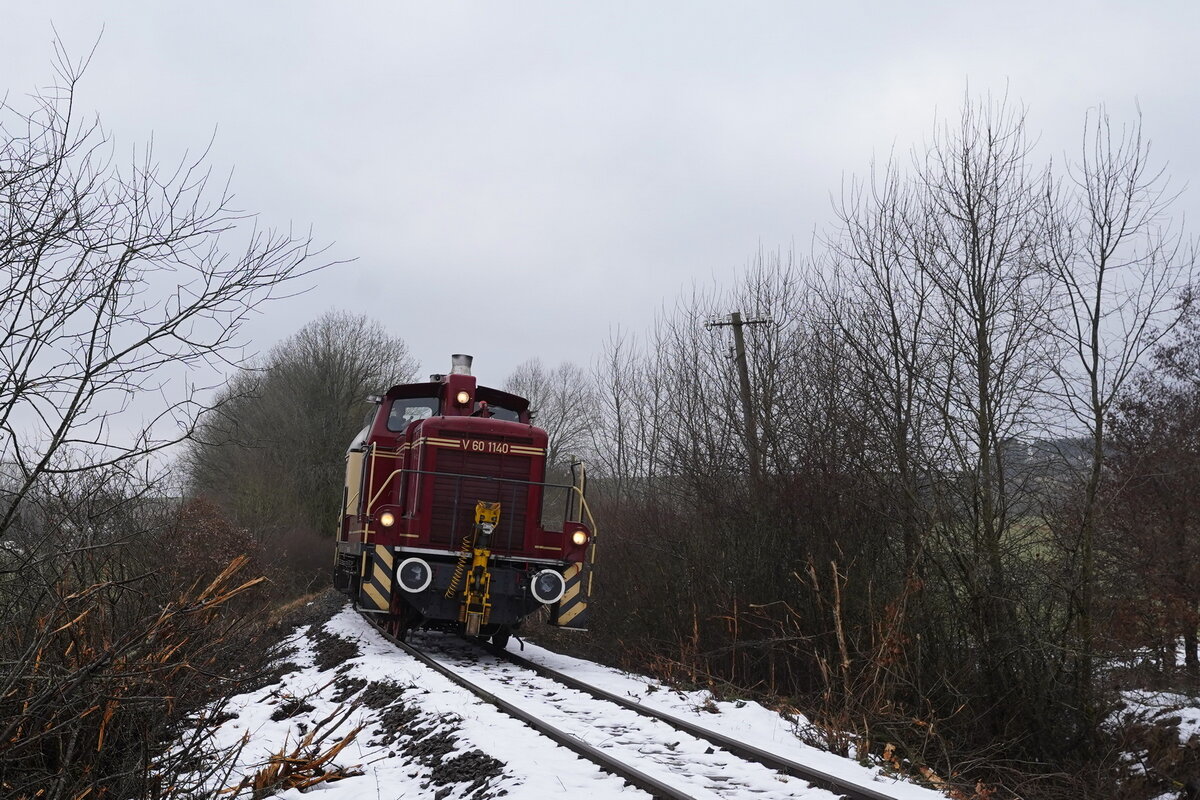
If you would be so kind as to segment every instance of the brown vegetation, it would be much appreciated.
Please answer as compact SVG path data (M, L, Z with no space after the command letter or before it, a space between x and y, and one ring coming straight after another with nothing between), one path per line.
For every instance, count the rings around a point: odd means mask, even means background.
M101 497L33 495L38 505L26 508L23 524L9 529L4 574L0 582L0 661L4 666L0 711L0 784L6 796L64 798L88 796L153 797L181 796L226 766L228 755L215 751L208 739L209 729L219 721L222 702L262 671L270 648L263 647L262 596L251 591L265 580L245 571L250 558L238 554L226 563L178 559L179 551L159 544L185 531L202 531L223 522L139 497L116 497L111 483Z
M58 50L54 85L32 97L28 112L0 100L0 456L0 793L16 798L183 797L229 766L229 755L215 751L208 737L223 702L259 670L268 650L260 640L261 579L247 569L258 556L257 543L202 503L180 504L174 483L156 467L155 454L192 436L199 413L210 404L196 378L240 362L239 327L251 309L287 284L311 272L309 239L254 228L224 190L211 184L203 155L163 170L148 146L120 165L99 121L80 118L75 91L84 68Z
M971 104L906 166L892 163L850 187L839 209L840 226L814 264L764 253L733 290L688 296L640 342L625 334L613 338L595 376L600 412L594 427L598 516L603 522L593 647L621 653L624 664L714 687L781 696L813 717L812 736L841 751L871 752L970 793L1039 797L1112 796L1113 734L1101 725L1113 702L1110 663L1184 638L1190 653L1195 641L1196 519L1180 496L1197 478L1190 454L1197 442L1189 404L1200 379L1194 358L1162 386L1163 358L1186 351L1187 326L1172 334L1193 267L1192 254L1164 214L1170 202L1136 127L1114 133L1102 112L1087 127L1083 153L1063 175L1034 164L1023 116L1000 101ZM773 324L745 326L749 399L722 336L704 325L732 309ZM749 450L758 451L761 475L750 469Z
M216 397L219 407L202 418L183 464L190 492L218 505L232 522L272 548L273 579L287 593L308 591L328 580L331 544L341 500L345 451L354 435L363 427L368 396L414 378L416 365L402 340L388 335L382 326L361 316L331 312L312 322L271 350L261 363L238 373Z

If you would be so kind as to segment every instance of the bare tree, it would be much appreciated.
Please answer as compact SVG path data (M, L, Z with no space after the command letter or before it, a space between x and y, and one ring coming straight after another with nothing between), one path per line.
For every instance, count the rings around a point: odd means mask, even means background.
M914 616L903 622L917 692L909 699L988 710L972 731L994 739L1017 729L1041 746L1060 736L1059 719L1040 711L1054 691L1052 676L1062 669L1061 639L1053 621L1064 612L1030 554L1051 547L1037 513L1045 490L1016 456L1020 444L1044 430L1053 394L1052 374L1060 344L1050 333L1054 297L1046 207L1048 173L1032 164L1023 114L1003 101L966 102L958 119L938 129L928 149L915 153L910 170L890 163L867 183L853 183L839 205L840 229L830 242L830 265L818 290L825 303L830 345L849 352L849 400L865 432L864 473L878 489L867 500L879 525L896 530L904 544L901 564L910 579L899 587L892 606ZM936 613L948 604L963 611L950 615Z
M1119 232L1120 203L1096 201L1110 171L1117 187L1156 186L1156 178L1121 161L1136 143L1096 149L1070 174L1076 181L1058 191L1049 167L1033 160L1024 114L1006 100L969 101L914 157L846 190L819 277L788 257L760 254L732 287L686 291L641 340L627 334L613 337L596 369L600 415L598 449L614 490L603 495L607 540L628 556L596 578L619 611L609 621L629 659L699 679L769 687L809 698L832 731L863 725L865 739L906 743L906 757L956 772L977 755L992 777L1028 774L1034 759L1053 763L1036 778L1067 797L1098 789L1102 757L1088 750L1087 677L1078 675L1080 505L1073 505L1070 535L1055 535L1055 502L1089 497L1085 474L1065 488L1061 468L1045 459L1046 437L1087 430L1102 397L1110 408L1130 365L1142 362L1171 315L1170 291L1192 262L1173 234L1130 218L1134 235L1097 246L1102 238ZM1172 604L1171 629L1195 632L1194 508L1177 502L1126 551L1103 554L1127 565L1150 564L1152 547L1171 590L1140 605ZM1192 396L1163 403L1188 420L1145 451L1160 469L1139 477L1144 509L1195 477L1191 462L1176 454L1196 413ZM734 310L775 321L745 331L754 422L747 427L726 339L703 329L706 321ZM1168 350L1194 370L1200 336L1184 330ZM750 482L746 427L758 437L763 458L760 482ZM1164 208L1167 195L1134 193L1130 202ZM1159 429L1142 430L1131 414L1123 431L1131 443ZM1063 423L1063 407L1081 412Z
M196 439L188 449L187 466L193 491L211 495L240 523L262 532L284 530L304 534L303 541L319 547L320 534L332 534L341 496L343 453L355 433L362 427L367 396L414 379L418 366L403 339L390 335L379 323L357 315L330 311L272 349L259 367L239 372L218 396L219 407L202 419ZM280 547L303 546L292 537L277 541Z
M35 97L35 109L27 114L8 104L0 106L0 406L0 455L17 479L0 514L0 533L12 523L22 501L43 475L135 461L189 437L205 400L189 377L240 359L239 326L256 306L314 269L310 239L258 228L252 217L234 209L228 188L213 185L203 157L189 158L170 170L159 166L149 145L127 166L118 164L98 120L81 120L74 103L85 63L73 63L59 50L55 86ZM144 413L150 421L130 424L127 411ZM141 406L140 400L157 396L160 401ZM61 457L73 453L69 466Z
M854 397L865 406L866 429L873 434L874 474L885 476L879 487L894 509L903 544L905 570L915 577L931 518L922 493L942 457L946 430L934 422L938 404L930 383L943 350L941 343L944 333L934 326L936 301L933 280L921 266L935 261L928 249L933 242L923 234L924 211L919 196L902 177L899 166L892 162L868 184L853 182L837 207L840 234L829 242L830 274L818 276L816 290L827 310L828 346L849 349L848 368L853 371Z
M193 519L184 523L151 466L152 455L193 435L198 413L209 404L196 378L241 360L240 325L254 308L316 269L309 237L258 229L253 217L235 209L228 189L212 180L203 154L163 169L149 146L124 165L97 120L81 119L75 103L86 60L74 62L59 48L54 85L34 95L30 112L0 100L0 554L0 785L19 796L78 797L94 792L130 797L160 797L188 791L176 779L185 767L156 765L155 760L176 736L186 737L180 753L213 755L204 741L211 718L201 712L192 736L176 727L183 717L238 685L238 665L256 661L243 649L252 628L240 598L257 581L234 577L240 557L231 568L164 561L164 541L205 534Z
M628 370L630 342L628 335L618 331L611 334L604 344L602 354L593 366L593 378L596 389L596 406L597 424L594 430L594 450L597 464L609 480L608 493L614 506L618 509L625 496L628 477L635 473L630 464L629 424L629 383Z
M1069 356L1056 370L1064 403L1073 425L1087 436L1090 447L1083 464L1076 468L1068 462L1076 484L1069 488L1073 501L1068 536L1070 550L1078 553L1078 579L1072 591L1078 634L1079 683L1086 694L1085 706L1092 717L1097 713L1091 693L1093 682L1096 533L1099 522L1101 485L1107 447L1106 423L1117 400L1146 356L1172 330L1180 290L1191 280L1195 255L1166 215L1173 200L1162 171L1150 165L1149 143L1143 140L1140 121L1116 133L1103 107L1087 117L1080 158L1068 166L1067 185L1049 197L1052 268L1062 308L1053 318L1056 332Z
M505 390L528 399L534 423L548 432L549 438L547 460L550 465L561 466L572 458L586 455L597 415L595 395L590 376L575 363L564 362L552 369L547 369L538 358L533 358L517 366L504 383Z

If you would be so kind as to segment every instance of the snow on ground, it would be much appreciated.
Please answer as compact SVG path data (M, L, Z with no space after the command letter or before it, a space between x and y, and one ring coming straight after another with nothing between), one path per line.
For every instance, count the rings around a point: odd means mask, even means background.
M1152 792L1161 792L1154 800L1183 797L1195 797L1200 784L1200 763L1196 760L1200 749L1200 697L1175 692L1140 689L1120 691L1120 702L1106 721L1106 725L1117 737L1120 743L1118 778L1129 796L1152 796Z
M901 800L945 800L940 793L883 774L880 770L808 745L797 739L796 730L808 722L802 718L791 720L755 702L738 701L728 702L716 701L708 691L685 692L669 687L649 678L620 671L591 662L555 653L527 642L521 651L515 642L508 646L528 659L615 694L626 696L656 710L662 711L709 730L717 732L828 773L838 778L890 794Z
M1173 692L1142 690L1128 690L1120 693L1125 706L1114 714L1114 722L1135 720L1153 724L1169 721L1173 725L1177 719L1178 734L1181 744L1187 744L1193 736L1200 736L1200 702L1197 698Z
M214 782L212 789L222 789L261 769L271 755L288 750L340 707L344 712L356 700L361 703L324 742L325 750L360 724L363 730L332 761L340 767L354 767L361 775L313 787L302 794L297 788L283 791L278 798L337 800L356 798L435 798L439 800L538 799L555 796L580 796L592 800L647 796L480 700L397 649L347 606L324 624L297 631L287 643L295 649L286 659L296 666L277 683L235 698L227 710L233 716L216 731L217 744L233 747L247 737L232 778ZM522 655L579 679L841 777L908 800L943 800L943 796L798 742L793 723L755 703L716 702L705 692L680 692L645 678L569 657L526 643ZM722 797L758 797L759 791L742 790Z
M544 798L568 792L593 799L644 794L564 749L548 745L540 735L478 699L397 650L348 607L323 626L334 640L354 642L357 653L322 669L319 644L300 631L289 642L297 651L287 658L300 668L283 676L280 683L237 698L226 709L237 716L219 728L217 744L233 747L248 732L249 744L242 752L236 774L252 775L274 753L295 743L315 722L330 715L339 704L335 698L361 680L364 689L395 685L397 700L379 709L360 708L340 727L343 734L359 723L366 726L334 761L342 767L358 766L364 775L320 785L320 800L368 798L477 798L505 796L512 798ZM438 766L457 760L467 766L480 761L477 750L502 763L502 773L475 785L486 769L462 770L467 780L457 781ZM291 698L313 708L284 719L274 719ZM313 797L316 788L305 795L293 789L278 795L282 798ZM403 731L394 741L388 734Z
M509 663L453 637L429 635L413 642L423 651L497 697L518 706L552 726L627 764L632 764L662 782L692 796L733 798L754 797L758 800L835 800L836 795L798 778L779 773L757 763L746 761L712 744L665 723L572 688Z

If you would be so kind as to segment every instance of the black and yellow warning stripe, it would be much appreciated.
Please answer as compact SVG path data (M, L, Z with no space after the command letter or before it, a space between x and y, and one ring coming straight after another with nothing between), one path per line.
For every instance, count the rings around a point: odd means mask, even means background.
M375 545L364 548L358 606L361 610L374 613L386 613L390 611L394 574L394 558L389 546Z
M576 563L569 566L563 573L566 588L561 600L557 603L552 616L552 623L561 627L585 629L588 622L587 610L589 603L591 570L582 563Z

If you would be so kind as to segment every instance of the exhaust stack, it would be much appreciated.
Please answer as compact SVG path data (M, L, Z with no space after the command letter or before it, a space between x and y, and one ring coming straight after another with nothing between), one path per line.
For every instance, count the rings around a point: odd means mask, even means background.
M473 359L472 355L458 354L452 354L452 365L451 374L471 375L471 366Z

